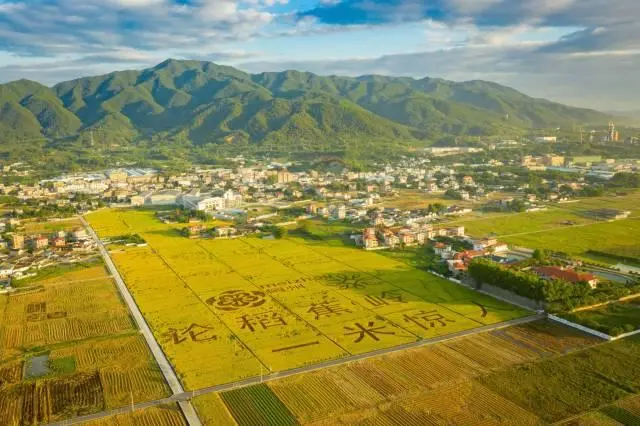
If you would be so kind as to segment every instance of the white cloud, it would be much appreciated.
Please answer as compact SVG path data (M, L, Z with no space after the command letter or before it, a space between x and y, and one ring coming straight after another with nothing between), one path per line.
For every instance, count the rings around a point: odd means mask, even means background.
M165 0L106 0L107 2L120 7L125 8L141 8L157 6L165 4Z
M17 11L25 9L26 5L23 3L0 3L0 14L10 14Z
M549 98L557 101L604 110L613 109L637 109L637 91L629 90L637 86L637 70L640 66L640 53L631 56L628 52L613 52L609 55L548 53L541 50L538 45L515 44L508 46L467 46L444 50L382 56L377 58L324 61L250 62L240 65L241 69L252 72L292 69L313 72L324 75L344 75L357 76L367 74L379 74L422 78L428 76L460 81L478 79L493 81L514 87L530 95Z

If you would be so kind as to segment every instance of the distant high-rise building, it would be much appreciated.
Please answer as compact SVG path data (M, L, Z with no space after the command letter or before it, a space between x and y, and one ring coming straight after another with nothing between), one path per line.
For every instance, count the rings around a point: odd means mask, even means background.
M610 142L614 142L619 140L619 133L616 131L614 122L612 120L609 124L608 132L607 134L606 141Z

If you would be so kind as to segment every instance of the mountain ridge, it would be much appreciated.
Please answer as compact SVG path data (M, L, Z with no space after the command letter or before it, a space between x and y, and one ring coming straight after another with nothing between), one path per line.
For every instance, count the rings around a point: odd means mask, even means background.
M530 97L514 89L491 82L480 80L457 82L427 77L420 79L371 75L355 77L323 76L295 70L250 74L235 68L209 62L168 59L153 67L142 70L124 70L62 82L50 87L24 79L0 85L0 131L4 142L38 137L51 138L68 137L91 130L99 130L118 143L153 137L186 140L196 144L229 142L244 143L326 142L344 138L375 138L413 140L431 140L446 135L488 135L522 133L534 128L560 127L575 123L586 124L605 124L610 116L591 109L570 107L543 99Z

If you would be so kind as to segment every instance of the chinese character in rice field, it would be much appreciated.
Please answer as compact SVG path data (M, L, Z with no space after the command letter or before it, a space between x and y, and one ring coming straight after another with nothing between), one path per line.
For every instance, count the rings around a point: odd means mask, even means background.
M57 311L59 312L48 313L47 315L47 319L57 319L66 318L67 316L67 312L61 311Z
M389 291L384 291L379 295L370 294L365 296L365 300L373 306L378 307L388 305L392 303L406 303L402 297L402 293L398 290L393 290Z
M307 312L315 314L315 320L318 320L323 317L329 317L341 315L343 313L351 313L352 311L347 308L343 307L336 299L326 299L319 303L313 303Z
M405 314L404 317L405 322L410 322L424 329L433 328L440 326L444 327L448 323L455 322L455 320L445 318L444 316L435 310L430 311L421 311L413 315Z
M371 284L370 280L366 277L362 276L358 274L334 273L335 274L329 274L324 277L328 282L328 285L335 286L341 289L362 289Z
M26 322L36 322L43 321L49 319L58 319L67 317L67 312L59 311L51 313L47 313L47 306L46 302L41 302L37 303L33 303L26 306Z
M272 327L285 326L287 324L284 318L277 312L270 311L256 314L250 314L244 315L238 318L242 329L248 329L249 331L254 332L261 327L263 330Z
M212 305L218 309L226 311L231 311L243 308L251 308L263 305L266 301L264 292L258 291L230 290L224 292L217 296L209 298L207 301L208 304Z
M358 335L354 343L358 343L366 337L370 337L376 341L379 341L380 339L379 335L395 335L395 332L385 331L381 331L387 327L383 326L374 327L375 323L373 321L369 321L367 326L363 326L363 325L359 323L355 323L354 327L346 326L344 328L347 332L344 336L354 335Z
M46 313L34 313L26 316L26 321L29 322L36 322L45 320L47 317Z
M37 303L32 303L27 305L26 308L26 313L29 314L38 313L42 313L46 312L46 302L41 302Z
M212 333L213 328L192 323L189 327L182 330L178 330L171 327L166 335L171 337L174 344L178 345L190 339L194 342L202 342L214 340L217 340L217 336Z

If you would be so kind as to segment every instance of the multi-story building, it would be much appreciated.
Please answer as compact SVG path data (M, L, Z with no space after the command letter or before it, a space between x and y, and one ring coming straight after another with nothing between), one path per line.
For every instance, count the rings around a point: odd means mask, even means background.
M286 169L278 171L277 176L277 183L289 183L295 181L295 175L289 172Z
M83 228L77 228L72 231L71 235L73 240L78 241L88 240L88 235L85 229Z
M111 182L126 182L128 177L128 175L126 171L122 170L112 170L107 172L107 176Z
M333 218L339 220L344 220L346 217L346 208L343 204L339 206L335 207L333 211Z
M30 244L33 249L36 250L44 249L44 248L48 247L49 243L49 239L43 236L39 235L30 240Z
M373 228L367 228L363 233L363 244L365 249L377 248L379 244L378 245L378 240L375 234L375 229Z
M565 158L564 156L552 155L545 155L542 160L543 164L547 166L558 167L563 166L565 163Z
M25 239L23 235L16 234L12 234L12 248L16 250L19 250L24 249L25 245Z

